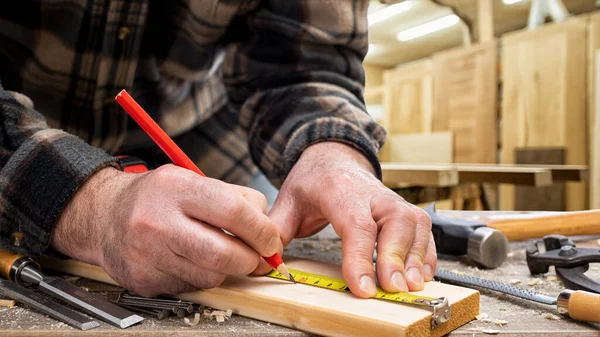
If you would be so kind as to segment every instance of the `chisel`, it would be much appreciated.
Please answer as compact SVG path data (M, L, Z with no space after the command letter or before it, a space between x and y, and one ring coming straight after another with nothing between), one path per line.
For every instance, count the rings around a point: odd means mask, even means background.
M53 301L49 298L19 285L13 282L6 280L0 280L0 295L8 297L33 309L72 326L83 330L87 330L98 327L99 323L65 306Z
M126 328L142 321L142 317L131 312L97 295L84 290L60 278L44 275L41 271L39 264L31 258L22 255L14 254L4 250L0 250L0 272L3 277L12 281L20 285L37 285L41 291L61 300L98 318L122 328Z
M600 323L600 294L593 293L585 291L565 289L556 297L554 297L542 294L508 284L459 274L443 269L438 269L435 273L435 279L458 285L482 288L499 292L505 294L547 305L556 306L558 313L576 320L589 322Z

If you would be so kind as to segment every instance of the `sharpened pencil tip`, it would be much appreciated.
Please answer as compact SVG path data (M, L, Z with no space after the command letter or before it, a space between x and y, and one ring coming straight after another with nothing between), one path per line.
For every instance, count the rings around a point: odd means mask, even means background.
M291 274L289 274L289 278L292 282L296 284L297 283L294 278Z

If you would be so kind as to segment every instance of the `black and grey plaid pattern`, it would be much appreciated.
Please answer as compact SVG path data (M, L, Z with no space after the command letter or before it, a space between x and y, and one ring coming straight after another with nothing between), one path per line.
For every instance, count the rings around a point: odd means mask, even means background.
M136 154L158 165L169 161L113 99L120 90L126 89L175 140L207 175L233 183L246 184L257 168L262 170L275 186L280 186L302 150L316 142L331 140L349 144L365 154L381 174L376 154L384 141L386 133L366 112L363 96L364 75L362 61L367 49L367 0L188 0L89 0L15 1L11 10L0 11L0 77L4 90L0 90L0 160L0 247L9 248L9 234L19 231L25 234L21 252L38 253L45 251L54 221L77 186L90 174L107 165L114 165L116 154ZM32 100L34 108L23 105L8 91L21 93Z

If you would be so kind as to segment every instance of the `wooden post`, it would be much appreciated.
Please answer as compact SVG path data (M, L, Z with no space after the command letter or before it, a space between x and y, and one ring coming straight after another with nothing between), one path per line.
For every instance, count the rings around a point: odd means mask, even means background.
M478 24L479 42L484 42L491 41L494 37L494 30L493 7L493 0L477 0L478 8Z

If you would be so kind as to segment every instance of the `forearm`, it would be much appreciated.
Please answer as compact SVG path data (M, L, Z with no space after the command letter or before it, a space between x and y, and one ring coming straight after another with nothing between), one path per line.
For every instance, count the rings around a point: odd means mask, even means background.
M115 159L99 149L93 148L78 138L59 130L49 128L41 114L27 106L27 100L0 88L0 113L2 118L0 128L3 136L0 141L0 247L6 249L24 254L38 255L48 251L52 231L63 209L79 186L89 176L101 168L115 165ZM16 235L22 240L13 240Z

